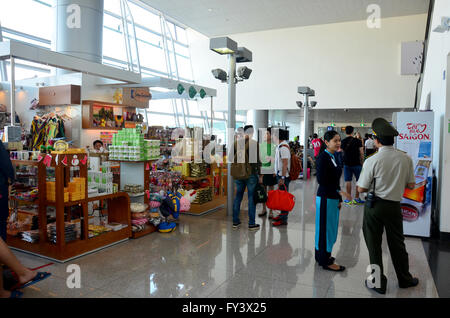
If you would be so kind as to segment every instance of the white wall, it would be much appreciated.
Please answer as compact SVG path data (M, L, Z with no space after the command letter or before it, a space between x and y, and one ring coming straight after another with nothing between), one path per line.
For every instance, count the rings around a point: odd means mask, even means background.
M230 37L253 52L253 62L245 64L254 70L250 79L237 85L237 109L296 109L295 100L303 100L297 92L297 86L307 85L315 89L319 108L365 108L414 107L417 76L400 76L400 63L401 43L407 41L424 40L427 14L382 19L382 29L369 29L365 21L361 21L283 29L231 35ZM227 57L219 55L209 50L209 38L189 29L189 37L195 82L218 89L218 96L215 101L215 109L227 110L227 85L214 79L210 71L215 68L221 68L227 71Z
M450 52L450 32L442 33L430 32L428 53L426 60L420 108L425 110L428 95L430 94L431 108L435 113L435 136L434 161L433 165L438 178L438 207L440 207L440 232L450 232L450 198L447 193L450 189L450 137L448 129L448 119L450 116L450 99L447 97L450 91L450 82L444 78L444 71L448 75L450 71L450 64L448 56ZM432 22L431 30L435 29L441 22L441 16L450 16L450 1L446 0L436 0Z

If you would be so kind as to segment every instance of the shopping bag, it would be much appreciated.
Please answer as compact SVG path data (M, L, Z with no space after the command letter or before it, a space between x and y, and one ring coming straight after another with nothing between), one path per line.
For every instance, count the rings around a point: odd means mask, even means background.
M265 187L261 184L257 184L255 190L254 197L254 202L255 204L262 203L266 203L267 201L267 195Z
M267 208L274 210L284 211L291 212L295 205L295 196L288 192L285 185L282 186L280 186L278 190L275 190L269 191L268 195L268 199L266 203ZM284 190L281 189L284 187Z

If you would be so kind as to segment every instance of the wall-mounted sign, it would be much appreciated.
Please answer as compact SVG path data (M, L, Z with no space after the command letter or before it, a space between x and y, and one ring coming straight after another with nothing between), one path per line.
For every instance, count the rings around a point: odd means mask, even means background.
M192 86L189 88L189 96L190 98L194 98L197 93L196 89Z
M177 88L178 94L182 95L181 94L185 91L185 89L182 84L178 84Z
M130 88L126 87L128 88L123 88L123 104L126 105L139 108L148 108L149 106L149 101L151 100L152 96L152 95L149 88Z

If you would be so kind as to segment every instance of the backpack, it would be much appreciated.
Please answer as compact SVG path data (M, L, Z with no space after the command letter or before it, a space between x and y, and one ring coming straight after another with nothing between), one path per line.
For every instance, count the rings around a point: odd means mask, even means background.
M287 148L290 150L291 156L289 174L289 176L291 180L295 180L298 179L299 176L301 171L302 171L302 167L300 159L297 155L293 153L293 152L288 145L280 145Z
M249 178L252 174L252 168L249 162L249 157L248 153L249 149L249 144L247 141L245 144L245 163L237 163L237 151L235 151L233 163L231 165L231 169L230 173L232 177L236 180L244 180ZM235 143L235 147L233 148L236 150L237 149L236 144L238 143Z

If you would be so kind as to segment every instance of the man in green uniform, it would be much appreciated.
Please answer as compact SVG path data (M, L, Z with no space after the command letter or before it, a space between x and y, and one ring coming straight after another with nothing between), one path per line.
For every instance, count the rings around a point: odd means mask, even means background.
M369 253L371 265L377 265L379 270L379 282L374 274L375 281L365 281L366 286L381 294L386 294L387 278L383 273L382 250L382 241L383 229L386 229L387 240L392 260L398 280L400 289L418 285L418 279L410 275L408 255L404 244L403 221L400 205L405 188L413 189L415 185L414 169L412 159L406 154L393 148L394 138L399 135L398 131L382 118L376 118L372 124L375 144L380 151L365 161L357 186L360 193L367 192L374 193L375 201L371 205L371 200L367 200L364 208L363 233Z

